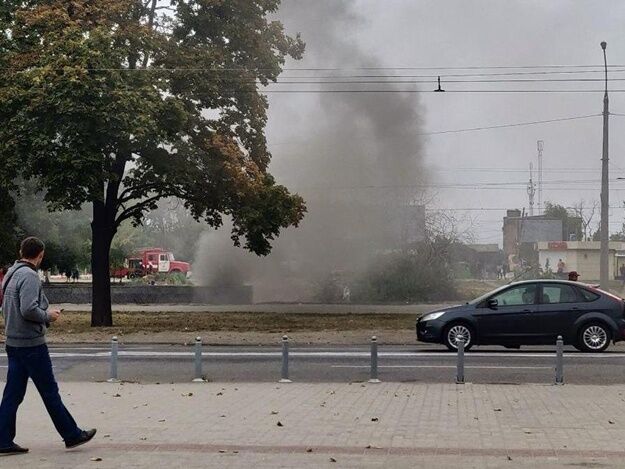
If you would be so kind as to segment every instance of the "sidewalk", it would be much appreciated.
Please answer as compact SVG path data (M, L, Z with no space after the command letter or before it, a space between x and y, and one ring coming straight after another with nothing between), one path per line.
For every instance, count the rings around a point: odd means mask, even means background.
M61 383L61 390L66 402L80 424L98 427L98 435L92 444L70 452L65 451L31 382L28 395L19 414L17 443L30 447L30 455L0 458L1 468L205 468L248 468L429 467L445 468L524 467L622 467L625 456L625 386L525 386L381 383L377 384L176 384L146 385L95 383Z

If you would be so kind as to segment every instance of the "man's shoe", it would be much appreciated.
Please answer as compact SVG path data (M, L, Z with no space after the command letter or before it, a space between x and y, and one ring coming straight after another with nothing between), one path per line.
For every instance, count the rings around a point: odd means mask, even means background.
M0 456L16 455L20 454L24 454L29 452L29 448L23 448L16 444L14 444L9 447L5 448L0 448Z
M87 431L82 431L79 437L75 439L70 441L66 441L65 444L66 448L69 449L77 447L82 445L90 441L95 435L97 431L96 429L92 429Z

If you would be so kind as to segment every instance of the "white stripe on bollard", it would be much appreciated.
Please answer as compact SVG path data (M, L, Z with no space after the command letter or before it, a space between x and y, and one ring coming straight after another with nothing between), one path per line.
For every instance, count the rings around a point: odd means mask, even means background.
M293 382L289 378L289 338L285 335L282 339L282 360L281 379L278 381L281 383L289 383Z
M195 339L195 357L194 361L195 369L195 377L192 382L199 382L201 383L206 381L203 376L202 371L202 340L200 336Z
M117 365L118 353L118 339L115 335L112 339L111 344L110 370L109 378L106 382L113 383L119 383L118 376L118 369Z
M380 383L378 376L378 350L377 337L372 335L371 342L371 357L370 372L370 376L369 383Z

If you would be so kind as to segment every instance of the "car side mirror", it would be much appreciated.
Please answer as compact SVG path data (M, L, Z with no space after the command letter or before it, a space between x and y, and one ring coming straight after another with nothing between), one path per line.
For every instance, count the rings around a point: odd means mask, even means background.
M487 303L487 307L491 309L497 309L498 307L498 300L496 299L489 299Z

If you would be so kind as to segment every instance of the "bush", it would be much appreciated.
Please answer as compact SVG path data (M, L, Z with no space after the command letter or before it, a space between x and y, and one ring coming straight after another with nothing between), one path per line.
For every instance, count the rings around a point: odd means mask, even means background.
M425 252L427 248L421 252L403 253L396 253L379 256L361 276L356 279L353 295L353 302L374 303L399 302L411 303L453 299L458 296L447 263L439 259L433 259Z

